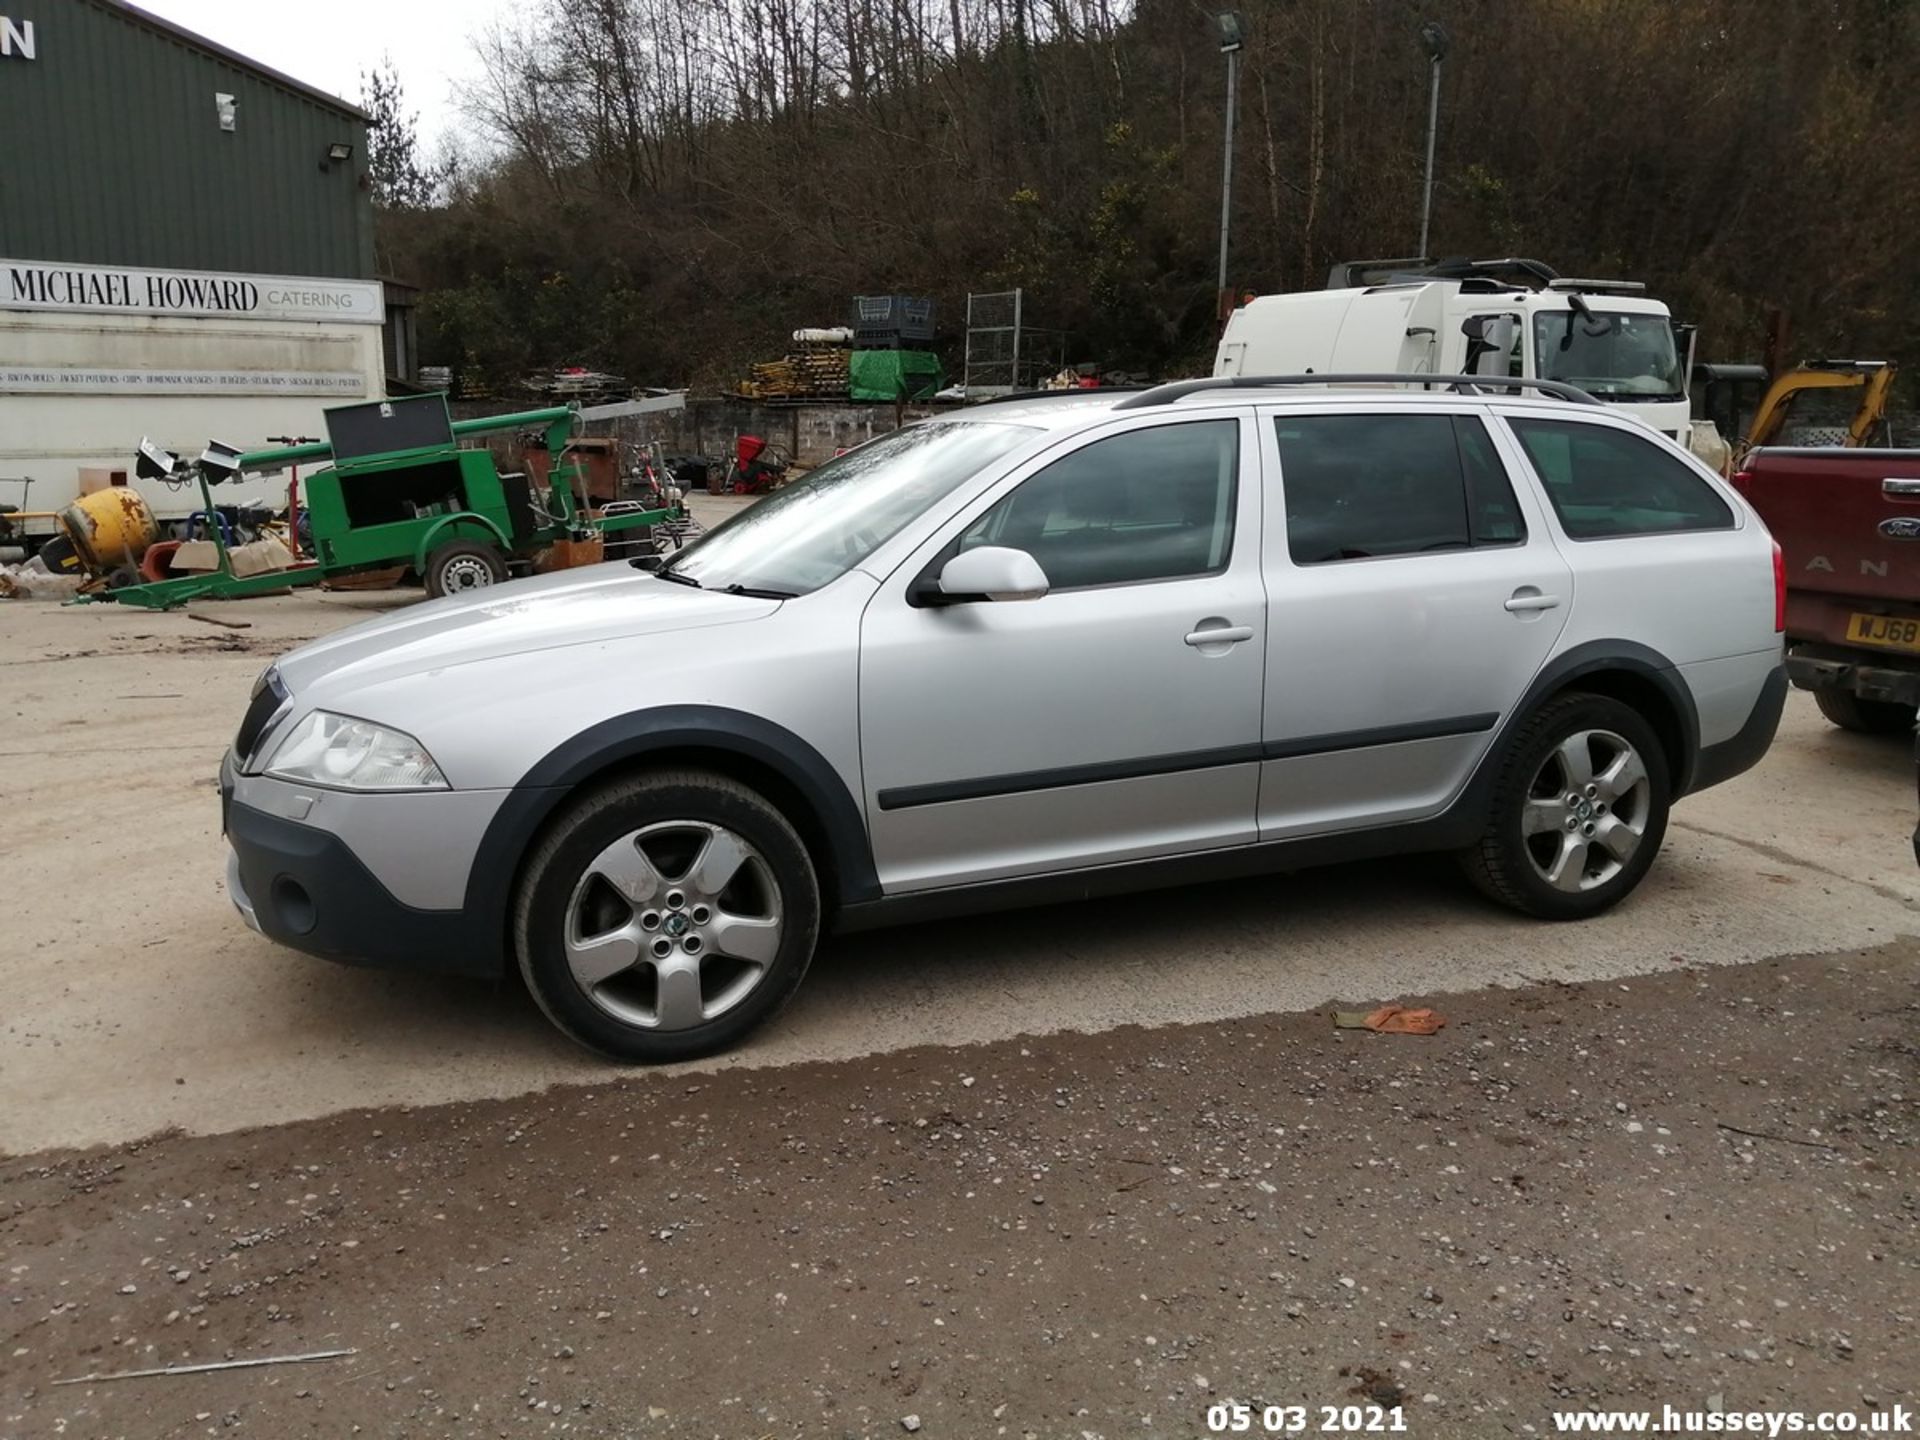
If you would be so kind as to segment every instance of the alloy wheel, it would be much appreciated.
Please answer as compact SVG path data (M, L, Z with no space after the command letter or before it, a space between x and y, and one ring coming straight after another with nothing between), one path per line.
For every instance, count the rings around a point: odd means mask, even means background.
M564 951L572 978L595 1006L623 1023L651 1030L684 1030L712 1021L738 1006L765 977L779 952L783 929L782 902L767 860L742 835L705 821L665 821L635 830L606 846L588 865L569 898Z
M1529 858L1539 876L1558 890L1577 893L1593 890L1611 881L1630 861L1644 838L1651 808L1651 786L1644 760L1630 743L1619 734L1603 729L1583 729L1566 736L1546 757L1529 788L1522 815L1522 838Z

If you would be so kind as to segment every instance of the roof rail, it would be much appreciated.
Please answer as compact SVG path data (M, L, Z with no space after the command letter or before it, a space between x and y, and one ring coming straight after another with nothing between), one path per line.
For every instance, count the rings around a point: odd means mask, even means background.
M1370 285L1389 279L1409 280L1431 278L1429 273L1436 262L1431 258L1423 256L1338 262L1331 267L1325 289L1342 289Z
M1612 279L1561 277L1552 281L1548 288L1557 292L1640 294L1648 289L1644 282Z
M1103 385L1094 387L1013 391L963 402L970 408L1003 403L1076 397L1096 397L1124 392L1138 392L1150 389L1150 385L1142 383L1131 383L1122 385Z
M1232 376L1174 381L1125 397L1113 407L1115 411L1155 407L1172 403L1188 395L1218 390L1257 389L1284 387L1370 385L1419 386L1428 390L1438 386L1457 394L1478 394L1487 390L1522 391L1533 390L1560 400L1597 406L1602 402L1578 387L1563 382L1529 377L1479 376L1415 373L1329 373L1279 376Z
M1394 259L1343 261L1331 266L1326 289L1337 289L1413 280L1443 280L1492 279L1511 274L1524 275L1527 288L1544 288L1558 277L1558 272L1543 262L1523 257L1476 259L1465 257L1410 257Z

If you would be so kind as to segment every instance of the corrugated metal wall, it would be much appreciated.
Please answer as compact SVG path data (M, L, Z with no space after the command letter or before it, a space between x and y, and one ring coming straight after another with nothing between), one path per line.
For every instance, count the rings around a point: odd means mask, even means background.
M371 198L361 185L366 149L365 122L183 42L100 0L0 0L0 14L35 23L35 59L0 58L0 257L273 274L371 278L375 274ZM236 98L236 129L221 131L214 97L222 91ZM335 141L354 147L350 161L322 169L322 159Z

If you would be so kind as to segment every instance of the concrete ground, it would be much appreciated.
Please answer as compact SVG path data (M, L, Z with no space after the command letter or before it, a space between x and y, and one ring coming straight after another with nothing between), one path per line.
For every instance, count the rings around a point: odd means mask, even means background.
M215 773L258 670L286 647L413 598L409 593L306 593L169 614L16 602L0 607L0 787L3 1016L0 1020L0 1150L20 1153L125 1140L167 1128L210 1134L360 1108L516 1096L559 1082L605 1080L608 1067L559 1038L517 988L393 976L333 966L280 949L242 926L223 893ZM1916 800L1908 745L1836 732L1797 694L1773 752L1758 770L1679 806L1663 857L1636 898L1615 913L1578 927L1532 924L1485 905L1441 859L1398 860L880 933L832 943L780 1021L708 1068L770 1067L1051 1032L1217 1020L1543 981L1575 981L1873 946L1920 931L1920 881L1909 845ZM649 1088L683 1084L678 1071L640 1075ZM249 626L239 631L201 622L200 613Z

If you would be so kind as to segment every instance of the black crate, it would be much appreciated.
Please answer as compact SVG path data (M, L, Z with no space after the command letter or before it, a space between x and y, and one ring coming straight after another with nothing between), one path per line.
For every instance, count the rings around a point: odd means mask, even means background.
M856 348L902 348L933 340L935 332L935 312L932 298L897 295L862 295L854 298L852 320Z

